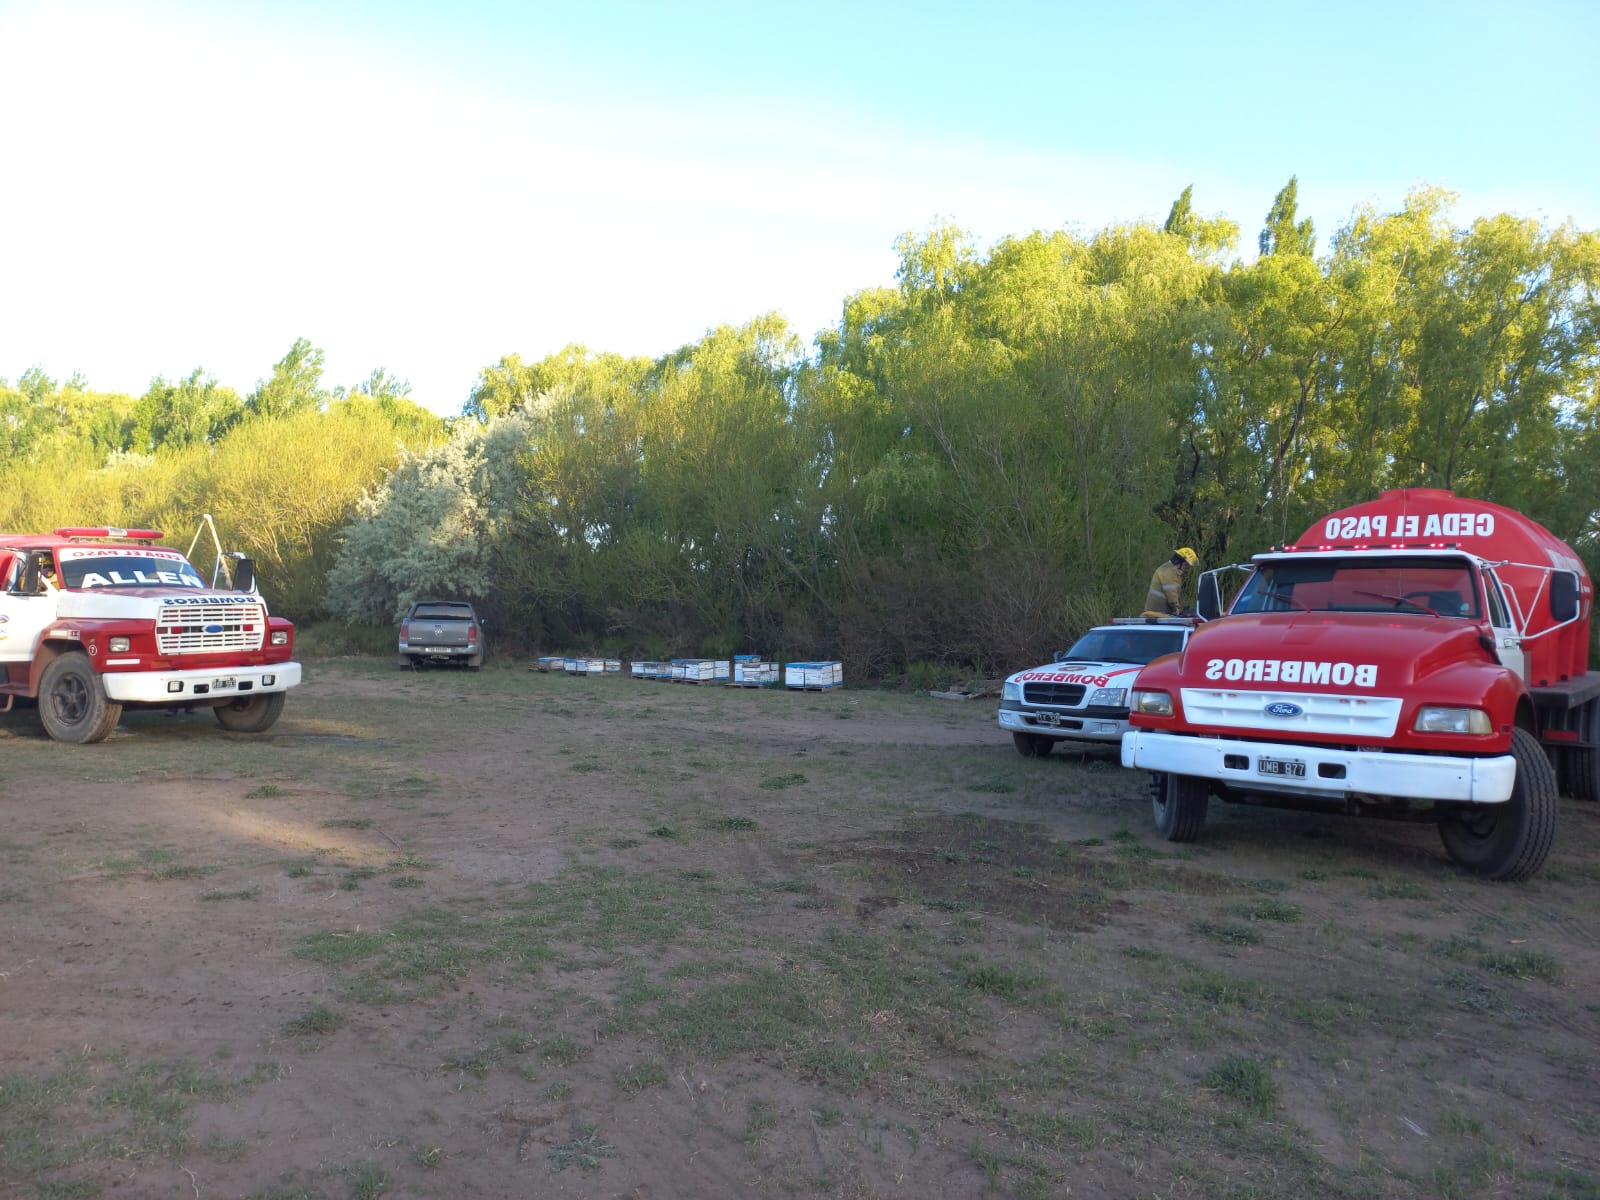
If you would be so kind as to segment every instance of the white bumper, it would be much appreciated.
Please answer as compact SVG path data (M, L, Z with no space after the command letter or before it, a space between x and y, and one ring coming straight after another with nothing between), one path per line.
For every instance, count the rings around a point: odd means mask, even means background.
M1483 758L1350 751L1295 743L1238 740L1176 735L1153 730L1131 729L1121 742L1121 763L1126 767L1216 780L1241 790L1342 799L1348 793L1427 800L1501 804L1511 797L1516 765L1512 755ZM1304 776L1260 773L1261 760L1304 764Z
M1090 717L1078 717L1063 713L1059 716L1057 725L1048 725L1034 719L1034 714L1021 710L1002 709L999 713L999 725L1002 730L1030 733L1060 739L1101 741L1109 744L1120 740L1128 729L1128 721L1110 718Z
M261 666L151 672L108 672L100 676L108 698L122 703L183 704L284 691L301 683L302 667L297 661Z

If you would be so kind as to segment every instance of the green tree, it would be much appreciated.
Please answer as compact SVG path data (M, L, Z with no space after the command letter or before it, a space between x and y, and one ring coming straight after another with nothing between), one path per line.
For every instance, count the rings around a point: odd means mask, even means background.
M172 384L158 376L136 404L131 415L131 449L148 452L163 448L173 449L215 442L237 421L243 409L238 395L198 367L187 377Z
M246 406L253 415L265 417L278 417L323 407L332 397L321 385L325 358L323 350L313 347L307 339L299 338L293 344L285 356L275 364L269 378L259 381L246 400Z

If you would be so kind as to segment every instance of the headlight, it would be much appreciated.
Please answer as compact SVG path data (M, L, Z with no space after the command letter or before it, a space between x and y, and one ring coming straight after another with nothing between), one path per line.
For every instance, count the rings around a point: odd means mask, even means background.
M1127 690L1123 688L1100 688L1091 694L1089 701L1089 706L1126 707Z
M288 644L289 638L288 632L280 630L274 631L270 634L270 644L277 646Z
M1022 697L1022 689L1020 684L1014 682L1008 681L1003 684L1002 695L1002 700L1021 701Z
M108 650L112 653L125 653L129 651L130 647L130 639L127 637L111 637L108 641Z
M1170 694L1164 691L1134 689L1132 693L1132 710L1146 715L1173 716L1173 703Z
M1457 707L1423 706L1418 712L1414 725L1414 731L1477 735L1489 735L1492 730L1492 724L1487 714L1482 709Z

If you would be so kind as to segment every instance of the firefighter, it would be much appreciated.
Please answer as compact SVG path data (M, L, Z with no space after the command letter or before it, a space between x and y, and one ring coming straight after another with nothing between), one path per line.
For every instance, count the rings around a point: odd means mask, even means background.
M1149 616L1177 615L1181 613L1180 595L1183 579L1188 570L1197 564L1198 556L1191 547L1180 547L1165 561L1158 566L1152 576L1144 607L1144 615Z

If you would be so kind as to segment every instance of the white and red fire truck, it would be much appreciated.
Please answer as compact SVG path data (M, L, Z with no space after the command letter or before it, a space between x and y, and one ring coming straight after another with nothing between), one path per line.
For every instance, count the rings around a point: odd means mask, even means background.
M1467 870L1490 879L1523 879L1541 868L1553 843L1560 789L1583 801L1600 799L1600 672L1588 670L1593 585L1574 550L1535 522L1507 508L1434 489L1399 489L1318 520L1296 543L1254 557L1252 572L1223 617L1216 572L1201 577L1197 607L1205 620L1182 651L1142 670L1132 690L1130 731L1122 743L1122 764L1151 771L1155 824L1170 841L1193 841L1202 827L1209 799L1437 822L1447 853Z
M164 535L160 531L105 528L62 528L51 534L0 535L0 711L8 711L17 698L36 698L44 730L55 740L80 744L102 741L114 729L124 708L211 708L224 730L261 733L272 725L282 711L286 691L301 681L301 665L293 660L293 625L272 615L254 586L252 565L241 559L232 587L217 588L201 577L184 553L157 545Z

